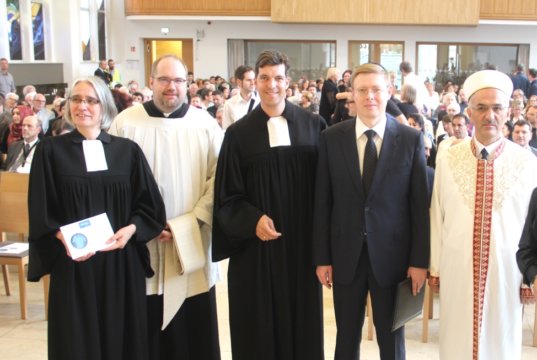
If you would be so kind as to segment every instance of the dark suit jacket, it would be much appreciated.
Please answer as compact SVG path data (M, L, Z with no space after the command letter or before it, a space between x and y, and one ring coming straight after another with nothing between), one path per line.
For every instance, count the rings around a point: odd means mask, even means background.
M15 162L19 155L23 150L24 146L24 142L23 140L19 140L19 141L14 142L9 146L6 160L1 169L7 171Z
M526 95L526 96L528 99L533 95L537 95L537 80L533 80L532 82L531 80L530 86Z
M513 83L513 90L520 89L521 89L527 97L530 87L530 83L526 76L521 72L518 72L510 76Z
M364 199L355 131L356 118L335 125L322 133L319 148L314 219L314 265L333 265L334 282L348 284L353 280L365 239L375 279L382 286L390 286L405 278L409 266L424 268L429 267L429 205L425 155L422 135L416 130L398 123L395 119L388 115L386 128L372 185L368 197Z
M111 74L107 72L103 71L100 67L95 70L94 75L102 79L105 83L105 84L109 84L111 82L112 78Z

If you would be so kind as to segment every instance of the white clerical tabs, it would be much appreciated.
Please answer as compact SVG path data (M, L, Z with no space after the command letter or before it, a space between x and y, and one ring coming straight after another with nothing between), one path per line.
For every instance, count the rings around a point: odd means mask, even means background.
M86 255L92 252L96 252L111 245L106 243L114 234L112 227L106 213L101 214L60 227L60 231L61 231L68 247L72 258L75 259Z
M83 140L83 149L87 171L90 172L108 170L106 159L102 142L99 140Z
M287 120L284 117L281 116L277 117L272 117L268 120L267 124L269 136L270 147L287 146L291 145Z

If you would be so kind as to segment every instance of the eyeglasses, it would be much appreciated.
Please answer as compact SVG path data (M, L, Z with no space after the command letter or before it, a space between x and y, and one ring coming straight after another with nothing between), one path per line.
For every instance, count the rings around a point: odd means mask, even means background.
M373 93L374 96L380 95L383 91L383 89L381 88L370 88L372 89L366 88L359 88L354 90L358 95L363 97L367 96L371 93Z
M155 78L160 85L165 86L169 86L172 80L175 86L179 86L185 83L186 81L186 79L181 78L177 78L173 79L166 77L159 77Z
M486 105L480 104L472 107L473 110L479 113L488 113L491 108L493 112L497 114L499 114L508 107L498 104L490 105Z
M100 100L92 97L85 97L74 95L76 96L72 96L68 99L73 103L76 104L80 104L83 102L87 104L88 105L95 105L100 103Z

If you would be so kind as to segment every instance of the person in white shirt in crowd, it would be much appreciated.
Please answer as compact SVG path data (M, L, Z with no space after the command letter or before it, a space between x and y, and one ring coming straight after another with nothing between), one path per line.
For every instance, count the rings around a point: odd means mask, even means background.
M403 77L403 85L407 84L412 85L416 88L416 107L421 110L426 103L429 96L429 93L423 81L413 71L412 65L406 61L401 63L399 68Z
M246 66L239 66L235 71L235 76L239 92L238 94L231 97L224 105L224 113L223 128L225 129L255 108L259 103L259 98L256 93L255 76L253 68Z
M55 118L54 113L46 107L46 99L44 95L38 92L34 97L32 101L32 110L35 115L41 120L43 133L47 132L49 126L49 122Z

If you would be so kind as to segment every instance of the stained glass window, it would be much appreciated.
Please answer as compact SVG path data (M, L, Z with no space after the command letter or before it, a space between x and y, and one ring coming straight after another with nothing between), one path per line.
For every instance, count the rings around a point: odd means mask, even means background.
M80 8L80 21L79 25L80 31L80 40L82 55L82 59L85 61L90 61L91 59L90 26L90 19L89 0L82 0Z
M7 16L8 37L9 41L10 56L11 60L22 60L22 49L21 36L20 15L20 11L19 0L6 0Z
M99 59L107 59L106 44L106 27L105 0L97 0L97 7L98 11L97 16L97 27L98 43L98 47Z
M32 0L31 6L32 24L33 36L34 58L36 60L45 60L45 43L43 13L43 7L42 0Z

